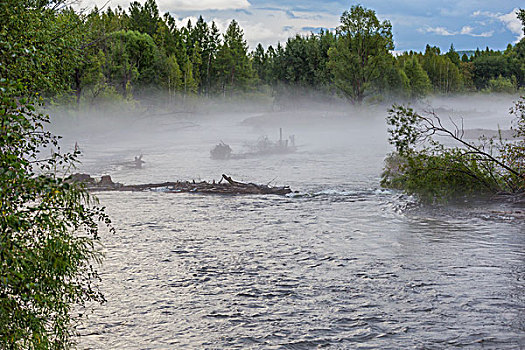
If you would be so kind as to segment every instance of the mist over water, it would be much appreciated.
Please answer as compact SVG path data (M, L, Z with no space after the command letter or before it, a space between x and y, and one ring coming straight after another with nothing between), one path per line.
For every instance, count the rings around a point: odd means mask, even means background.
M208 110L185 114L147 114L101 113L73 119L58 116L51 127L62 136L65 150L78 143L84 155L78 171L98 175L110 174L115 182L134 184L181 180L219 180L223 172L238 181L290 186L296 193L286 196L238 196L183 194L156 192L109 192L97 194L113 220L117 233L102 235L106 257L101 268L102 290L109 302L94 306L94 311L80 327L80 349L176 349L181 348L238 349L381 348L485 348L512 349L525 347L525 239L523 222L502 214L507 208L501 204L481 203L438 208L419 208L411 197L378 186L385 156L391 151L385 124L386 106L367 109L302 103L297 110L240 112L232 106L232 112ZM509 128L511 119L507 114L512 99L490 96L483 98L435 100L430 103L439 113L463 114L465 128ZM222 140L237 153L246 152L262 135L278 141L281 126L285 137L295 135L297 153L227 160L211 160L209 151ZM146 164L139 170L128 163L141 153Z

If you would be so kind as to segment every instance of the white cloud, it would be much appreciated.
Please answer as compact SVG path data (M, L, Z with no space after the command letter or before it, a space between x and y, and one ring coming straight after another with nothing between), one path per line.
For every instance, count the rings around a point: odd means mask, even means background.
M186 26L189 19L194 26L200 13L208 23L215 22L220 32L224 33L232 19L236 20L244 32L245 38L252 50L259 43L266 47L270 45L274 46L279 42L283 43L291 36L298 34L307 35L311 32L302 28L335 28L339 23L339 15L320 10L316 12L297 10L290 11L261 8L255 8L250 4L250 0L156 0L161 13L168 12L176 19L178 27ZM83 0L82 7L92 7L96 4L99 8L105 4L107 0ZM119 5L127 9L131 0L110 0L107 6L114 8ZM138 0L142 4L146 0Z
M272 43L277 41L276 38L281 40L285 37L280 37L280 32L279 30L266 25L264 23L241 20L236 19L244 33L244 36L252 49L260 42L263 43ZM233 18L231 19L214 17L209 20L209 25L213 20L221 34L225 33ZM177 17L177 24L179 28L186 26L189 19L194 26L198 18L193 16L183 17L178 17L177 15L173 14L176 19Z
M472 33L473 29L473 28L469 26L465 26L461 29L460 34L468 35Z
M475 11L471 16L478 17L487 17L498 21L505 25L506 28L512 33L516 35L516 42L520 41L524 37L522 29L522 23L517 17L516 13L518 9L516 8L510 12L506 14L487 12L489 11Z
M193 27L195 25L198 19L197 17L193 16L182 17L178 17L176 14L172 14L172 15L176 20L176 24L178 28L181 28L186 26L189 20L190 21L191 21Z
M433 33L438 35L447 36L452 36L458 34L457 32L451 32L446 29L447 28L441 27L428 27L422 30L425 33Z
M161 9L170 10L180 11L205 10L217 10L240 9L246 9L251 6L248 0L158 0L158 4Z
M277 37L282 41L284 36L280 35L280 31L276 31L262 23L258 22L254 23L248 22L242 22L239 24L243 27L247 41L252 44L249 47L253 48L257 45L254 43L273 43Z
M302 28L335 28L339 23L339 16L319 12L314 16L308 13L296 12L296 16L292 18L283 11L275 11L264 9L249 11L253 13L249 15L242 13L230 13L226 16L222 16L214 14L210 17L206 16L205 19L208 22L214 21L221 33L225 32L232 19L236 19L243 31L251 51L260 43L265 47L271 45L275 46L278 42L284 43L288 38L297 34L309 35L310 31ZM188 19L195 23L193 17L180 18L172 13L177 20L178 26L186 25Z
M486 38L488 37L492 37L494 33L494 31L490 31L486 32L483 32L479 34L470 34L471 36L476 37L482 37Z
M459 33L459 34L472 36L473 37L492 37L494 31L490 31L481 33L479 34L473 33L473 28L469 26L464 26Z
M510 13L501 15L497 17L502 23L504 23L508 30L517 35L517 41L524 37L522 29L522 23L517 17L516 13L517 9L515 9Z
M421 29L420 27L419 32L424 33L432 33L443 36L467 35L474 37L492 37L494 31L490 31L477 34L473 32L474 29L470 26L465 26L459 31L450 31L443 27L428 27Z
M250 7L251 5L248 0L157 0L157 3L161 11L187 11L218 10L229 10L246 9ZM109 3L105 0L80 0L79 8L91 8L96 5L100 8L106 4L111 7L122 6L123 8L127 8L132 0L110 0ZM139 0L140 3L144 3L146 0Z
M488 17L492 17L496 16L496 14L486 11L482 11L478 10L473 13L472 16L477 17L481 16Z
M276 45L277 41L284 42L290 37L296 34L309 35L310 31L302 28L335 28L339 23L339 16L321 12L316 12L314 16L313 14L300 11L294 11L295 18L290 18L285 12L273 12L268 10L255 13L253 17L239 22L245 29L246 38L251 48L253 48L260 42L263 46Z
M402 54L406 52L406 50L391 50L390 52L393 56L397 57L402 55Z
M248 43L251 49L254 49L257 44L261 43L265 46L271 44L275 44L279 41L285 41L289 36L281 30L282 26L272 26L262 22L243 20L236 18L236 20L244 33L244 37ZM226 18L214 17L206 20L210 25L212 21L214 21L220 33L224 34L226 31L233 18ZM189 19L194 26L198 18L194 16L180 17L175 14L171 14L177 19L177 26L180 28L186 26Z

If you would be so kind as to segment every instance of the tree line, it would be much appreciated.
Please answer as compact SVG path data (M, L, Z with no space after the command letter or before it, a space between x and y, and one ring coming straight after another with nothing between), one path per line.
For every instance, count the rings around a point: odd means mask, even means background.
M50 6L38 8L38 1L30 1L33 7L16 6L12 11L32 11L32 20L21 20L22 16L8 17L9 31L5 37L7 43L14 42L37 52L52 44L51 56L39 58L38 62L20 57L6 61L11 76L40 75L45 70L54 74L38 84L37 90L50 95L62 90L71 101L88 103L117 98L131 98L146 92L163 92L169 101L190 96L216 96L229 97L240 94L261 93L268 94L277 99L288 96L317 95L327 97L342 96L354 103L360 103L366 99L418 99L430 94L446 94L481 91L514 93L525 86L525 40L509 45L505 51L495 51L488 48L460 56L452 45L446 53L428 44L424 52L405 52L400 55L392 55L394 46L391 22L378 20L374 11L357 5L342 14L340 23L335 32L322 29L321 33L291 37L282 44L265 48L259 43L251 52L238 21L233 20L222 34L214 22L208 23L200 16L195 24L189 21L181 27L169 13L161 14L155 0L148 0L143 4L132 2L127 11L121 8L101 10L96 8L86 15L68 8L48 12ZM34 19L46 17L44 22Z

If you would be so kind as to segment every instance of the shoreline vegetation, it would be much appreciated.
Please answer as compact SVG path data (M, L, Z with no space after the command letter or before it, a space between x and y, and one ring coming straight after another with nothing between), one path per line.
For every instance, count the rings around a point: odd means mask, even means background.
M498 130L497 137L486 137L482 134L477 141L469 140L465 137L467 133L463 126L450 119L448 125L433 109L419 112L410 107L393 105L387 118L389 141L395 150L387 157L385 169L382 175L381 185L388 188L399 189L416 196L426 203L446 202L450 200L480 196L493 197L497 195L514 196L520 201L525 191L525 97L521 97L510 110L510 114L514 116L510 132L506 132L507 138L503 137L504 133ZM454 146L446 146L436 138L445 138L454 142Z
M127 10L120 7L82 13L72 9L65 0L2 0L0 7L0 227L0 349L67 349L73 347L77 334L75 326L83 317L82 307L92 302L103 302L104 298L98 289L99 277L95 266L101 262L99 231L106 226L112 231L110 219L86 189L67 181L80 153L77 147L71 152L61 152L59 139L46 130L50 117L41 113L62 111L72 118L79 118L84 110L103 107L152 113L155 105L169 114L190 113L206 100L213 109L218 100L226 112L231 105L243 100L243 109L257 103L277 112L297 108L303 100L328 102L344 109L351 105L360 110L373 105L418 101L429 96L450 96L463 93L491 93L522 94L525 87L525 38L500 52L485 48L460 56L452 45L446 53L428 44L423 52L410 51L394 56L392 26L388 20L380 22L373 11L356 4L344 12L337 30L291 37L284 43L265 48L260 44L250 51L241 26L233 19L224 33L201 17L194 23L179 23L168 13L160 14L155 0L132 2ZM522 193L524 174L525 103L523 98L514 106L516 141L484 140L481 144L460 142L462 147L448 148L431 138L436 131L456 138L455 132L442 128L437 115L419 113L408 107L394 105L387 120L391 128L391 141L397 151L388 158L382 185L417 194L424 202L437 202L459 195L479 193ZM525 26L525 10L518 10L517 15ZM230 187L242 186L234 181L226 179Z

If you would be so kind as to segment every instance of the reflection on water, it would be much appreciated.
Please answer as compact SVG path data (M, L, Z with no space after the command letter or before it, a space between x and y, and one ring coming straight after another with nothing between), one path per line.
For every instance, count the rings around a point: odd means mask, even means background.
M220 162L209 159L209 150L217 141L218 126L202 123L198 128L185 129L175 136L160 135L150 144L133 138L134 149L125 155L144 153L144 169L125 169L112 166L111 160L120 154L94 142L85 146L87 170L101 173L109 170L115 180L130 183L199 178L211 179L225 172L238 180L289 185L300 192L289 196L207 196L156 192L140 193L100 193L99 197L113 219L117 234L103 234L106 258L101 268L102 288L108 302L101 306L96 305L93 313L81 326L80 349L206 348L213 349L302 349L322 347L336 348L399 349L483 348L514 349L525 346L525 236L522 222L472 214L485 212L484 208L458 208L439 211L420 208L409 210L410 198L377 188L384 155L389 151L383 135L373 138L362 136L358 127L335 131L319 142L312 131L295 130L300 150L288 156ZM257 133L238 126L231 138L249 138ZM323 145L330 138L348 141Z

